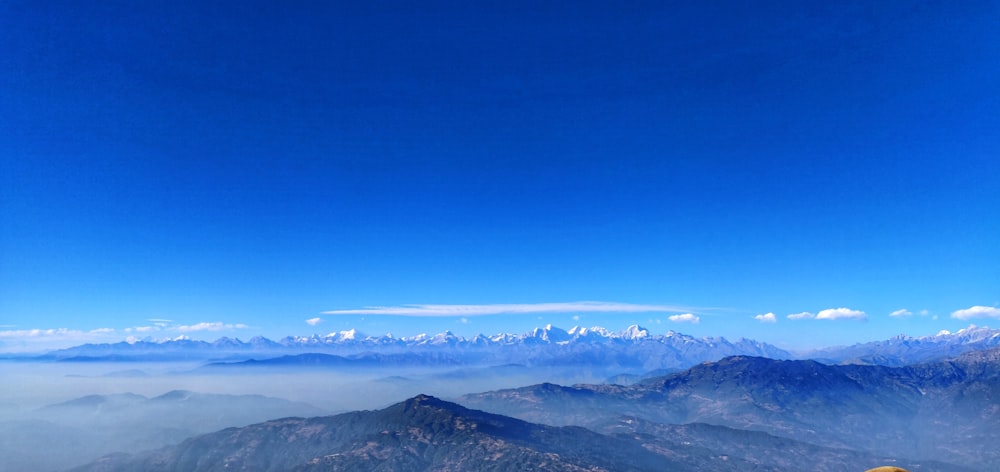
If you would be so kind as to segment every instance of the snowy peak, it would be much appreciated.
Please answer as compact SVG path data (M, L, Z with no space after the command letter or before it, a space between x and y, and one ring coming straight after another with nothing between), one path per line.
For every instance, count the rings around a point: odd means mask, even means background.
M566 331L548 324L543 328L536 328L525 336L526 339L533 339L553 343L567 342L571 339L571 335Z
M648 330L638 325L631 325L622 332L621 337L624 339L633 340L637 340L650 337L650 334Z
M324 337L324 342L347 342L359 340L366 337L355 329L350 329L337 332L332 332Z
M904 335L895 336L883 341L877 341L850 346L821 349L809 354L813 357L846 363L877 364L891 366L898 366L943 359L957 356L966 352L987 349L1000 346L1000 330L971 325L953 333L945 330L933 335L916 338Z

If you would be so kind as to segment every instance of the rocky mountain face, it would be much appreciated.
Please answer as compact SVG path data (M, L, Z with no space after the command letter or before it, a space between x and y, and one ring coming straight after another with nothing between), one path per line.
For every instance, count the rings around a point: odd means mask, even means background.
M470 409L434 398L422 395L381 410L307 419L287 418L239 428L232 428L186 440L179 445L134 455L115 454L73 470L77 472L154 471L186 471L201 472L239 470L294 471L464 471L468 470L625 471L777 471L816 467L830 471L855 471L893 459L852 451L820 447L767 435L701 424L681 426L651 424L633 418L623 419L618 426L608 425L609 433L601 434L579 427L551 427ZM944 464L931 464L935 470L956 471L965 469ZM920 471L921 463L905 462Z
M855 365L827 365L812 361L784 361L752 357L730 357L718 362L702 364L682 372L629 386L607 385L579 385L568 387L549 384L464 396L461 401L469 406L546 424L587 426L602 431L625 415L658 424L706 423L793 439L820 446L858 450L876 454L938 461L990 469L1000 467L1000 454L994 446L1000 438L1000 363L996 361L998 350L972 352L952 360L897 368Z

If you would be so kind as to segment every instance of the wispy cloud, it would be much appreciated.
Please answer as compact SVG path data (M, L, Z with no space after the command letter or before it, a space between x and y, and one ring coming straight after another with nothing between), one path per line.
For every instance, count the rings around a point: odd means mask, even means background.
M502 314L526 314L549 313L594 312L612 313L617 312L627 313L652 312L691 311L691 307L682 307L659 305L650 305L610 302L586 301L582 302L550 303L520 304L498 304L468 305L420 304L382 307L367 307L359 309L343 309L326 311L322 314L333 315L386 315L420 317L478 316Z
M249 329L248 325L241 323L205 322L188 325L172 325L163 326L158 322L150 325L121 328L102 327L88 330L66 328L30 329L0 329L0 352L36 352L67 347L71 345L87 343L110 343L122 341L122 336L126 339L139 340L138 336L147 337L155 334L208 332Z
M228 330L245 329L249 327L243 323L232 324L228 324L220 322L202 322L192 325L181 325L176 327L177 331L184 333L186 332L209 331L219 331Z
M790 314L785 317L791 320L797 320L812 319L816 316L810 312L799 312L801 313Z
M99 328L87 331L64 328L55 328L51 329L36 329L6 330L0 331L0 338L18 339L27 338L81 338L91 334L100 334L113 333L115 329L109 328Z
M163 327L161 326L156 325L152 326L145 326L129 327L124 329L124 333L130 333L134 332L139 333L148 333L158 331Z
M950 317L962 320L968 320L974 318L1000 318L1000 308L984 306L973 306L969 308L958 310L952 313Z
M98 328L90 330L83 330L64 328L0 330L0 339L3 345L3 352L33 352L62 347L72 344L109 342L113 340L116 330L112 328Z
M687 313L683 314L672 315L667 318L672 322L685 323L689 323L696 324L700 323L700 317L691 313Z
M762 323L777 323L777 318L775 314L771 312L754 316L754 319Z
M906 309L900 309L894 311L889 314L890 317L908 317L912 315L913 313Z
M865 312L842 307L840 308L832 308L823 310L816 314L816 320L830 320L851 319L864 320L868 318Z
M310 319L305 320L305 322L311 326L315 326L321 323L323 318L315 317Z

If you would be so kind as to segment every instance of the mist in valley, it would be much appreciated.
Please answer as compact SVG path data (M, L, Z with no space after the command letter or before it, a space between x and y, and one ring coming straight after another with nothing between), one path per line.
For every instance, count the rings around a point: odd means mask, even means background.
M308 417L329 415L349 411L379 409L422 393L451 400L467 394L554 381L567 384L602 382L605 373L586 369L560 370L509 365L429 368L333 369L290 368L239 372L204 371L204 363L178 362L43 362L11 360L0 362L0 375L8 386L0 391L0 458L0 471L59 470L86 463L110 453L139 451L174 444L194 435L290 416Z

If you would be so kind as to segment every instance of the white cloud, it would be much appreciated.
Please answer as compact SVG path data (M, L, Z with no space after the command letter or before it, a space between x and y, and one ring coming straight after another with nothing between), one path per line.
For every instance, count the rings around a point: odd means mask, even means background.
M574 321L578 321L580 320L580 316L578 315L573 315L572 318Z
M802 313L790 314L786 316L789 320L795 320L812 319L816 316L809 312L800 312Z
M673 322L684 322L696 324L700 323L700 317L691 313L687 313L683 314L672 315L667 318Z
M816 319L834 320L845 319L853 319L864 320L868 317L863 311L848 309L850 308L832 308L823 310L816 314Z
M322 318L317 317L305 320L305 322L311 326L315 326L322 322Z
M435 305L421 304L383 307L367 307L360 309L347 309L326 311L322 314L333 315L387 315L421 317L474 316L505 314L565 313L570 312L601 312L605 313L622 312L634 313L639 312L652 312L685 311L691 309L687 307L680 307L609 302L585 301L583 302L516 304L460 305Z
M0 330L0 339L2 343L4 352L35 352L60 348L75 344L112 342L115 330L111 328L99 328L87 331L65 328Z
M233 324L227 324L220 322L201 322L193 325L185 325L177 326L176 330L183 333L187 332L206 331L216 331L240 329L245 329L249 327L243 323Z
M906 309L901 309L893 311L888 315L891 317L907 317L913 315L911 314L913 313Z
M763 323L776 323L777 319L775 314L771 312L764 314L759 314L754 317L754 319L759 321Z
M469 319L466 317L461 317L459 321L463 324L467 324L469 323Z
M127 333L135 332L140 333L147 333L161 330L160 326L139 326L137 327L131 327L123 329Z
M56 328L54 329L36 329L8 330L0 331L0 338L28 338L51 337L81 336L87 334L86 332L64 328Z
M952 313L950 317L962 320L968 320L974 318L1000 318L1000 308L983 306L973 306L969 308L958 310Z

